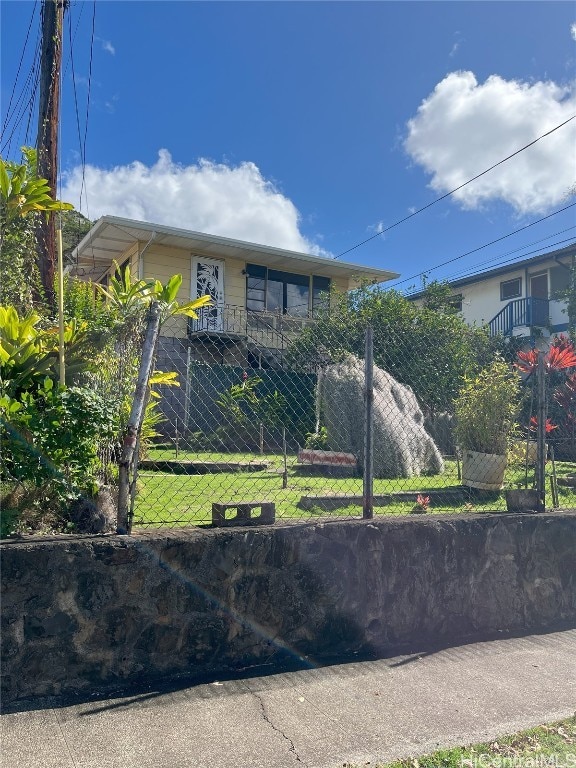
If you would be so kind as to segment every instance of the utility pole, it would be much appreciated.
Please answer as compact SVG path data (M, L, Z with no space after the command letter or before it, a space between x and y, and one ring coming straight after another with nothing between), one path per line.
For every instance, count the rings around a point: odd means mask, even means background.
M42 0L42 37L38 132L36 145L37 151L37 175L48 180L53 199L56 199L58 165L58 134L63 26L64 9L68 0ZM42 215L36 230L38 267L44 295L35 297L38 301L46 300L51 309L55 309L55 295L54 284L56 257L55 213L51 213L46 216Z

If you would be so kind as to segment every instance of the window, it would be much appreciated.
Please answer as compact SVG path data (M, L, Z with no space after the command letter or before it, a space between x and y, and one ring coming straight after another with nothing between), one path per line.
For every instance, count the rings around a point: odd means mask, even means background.
M514 279L506 281L500 283L500 297L502 301L508 300L522 296L522 278L519 277Z
M122 279L124 275L125 269L129 266L130 260L129 258L126 258L116 269L113 276L118 280Z
M254 311L264 311L266 308L266 268L255 265L247 265L247 309Z
M314 312L321 307L322 294L330 290L330 279L316 276L303 275L270 269L259 265L248 264L246 268L247 280L247 309L256 312L269 311L299 317L308 317L312 296L312 308Z
M570 269L565 266L559 266L550 268L550 295L552 299L561 299L570 286Z
M463 308L463 294L454 294L453 296L449 297L448 302L449 306L453 308L456 312L462 312Z
M314 315L329 304L330 279L328 278L317 276L313 276L312 310Z

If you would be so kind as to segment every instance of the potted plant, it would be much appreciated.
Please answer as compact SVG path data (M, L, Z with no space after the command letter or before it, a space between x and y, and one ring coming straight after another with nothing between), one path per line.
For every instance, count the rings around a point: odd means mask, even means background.
M516 423L520 406L520 377L502 358L496 358L491 364L474 376L466 378L455 402L456 427L455 432L458 444L462 452L462 484L474 488L494 491L502 488L506 466L509 444L516 431Z

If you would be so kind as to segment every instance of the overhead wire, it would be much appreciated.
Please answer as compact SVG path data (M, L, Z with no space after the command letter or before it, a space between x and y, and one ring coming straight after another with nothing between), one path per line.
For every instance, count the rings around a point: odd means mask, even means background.
M27 137L35 103L40 71L39 63L41 46L41 33L39 28L38 33L36 48L34 52L33 60L25 81L21 89L17 100L15 102L11 114L7 115L2 132L4 141L1 148L2 152L7 149L9 154L14 136L19 128L26 113L28 113L28 118L26 132ZM9 135L6 135L11 123L12 123Z
M32 119L33 115L37 113L37 97L40 80L40 70L39 66L36 70L35 76L28 107L28 116L24 138L25 145L30 145L32 143L31 131ZM39 58L40 52L40 40L38 46L38 54L37 58Z
M447 198L466 186L519 154L566 125L576 118L575 114L514 152L450 191L439 197L422 207L390 225L382 229L375 234L336 255L333 259L337 259L369 242L421 213L441 201Z
M90 217L85 171L86 167L86 153L92 77L93 57L93 52L95 36L95 18L96 2L93 0L89 62L89 68L87 82L87 90L86 107L83 128L80 113L80 105L78 96L75 53L75 43L83 10L85 4L80 3L80 9L73 33L73 17L71 4L68 11L68 36L69 52L65 69L71 68L71 73L74 111L82 180L79 197L78 210L82 209L83 197L85 201L85 209L89 219ZM77 235L80 235L80 221L77 219Z
M80 12L79 12L74 31L70 45L70 52L67 59L64 70L64 75L65 77L68 71L68 67L71 62L71 53L73 45L72 45L76 40L82 15L84 8L84 2L80 2ZM71 27L71 14L72 8L79 4L77 2L73 3L72 0L69 2L68 13L69 24Z
M85 176L86 154L86 148L88 127L91 92L94 42L95 36L96 0L93 0L93 6L89 62L88 83L87 94L83 144L82 155L82 182L80 195L79 208L81 207L82 199L82 195L85 190L86 193L86 206L87 218L90 218L87 193Z
M506 264L512 263L518 259L518 255L504 261L499 261L510 254L516 254L532 246L550 239L566 232L576 229L576 226L572 226L552 233L543 238L540 238L517 248L510 250L481 262L472 267L468 267L462 270L443 277L444 281L451 282L470 275L477 274L479 268L485 267L488 269L497 268ZM546 251L563 243L573 241L573 236L539 248L528 253L535 253L538 251ZM417 276L423 276L427 274L426 269ZM522 256L522 259L526 256L525 252Z
M559 249L559 246L568 247L576 244L572 237L557 241L548 246L543 246L530 251L526 251L523 255L523 259L519 261L517 257L502 260L485 269L471 268L468 270L449 276L446 280L447 283L452 284L471 276L475 277L487 274L502 267L512 267L516 264L521 265L526 257L540 255L546 255L550 253L549 248ZM405 290L405 296L410 296L419 294L422 289L413 289L411 287ZM482 262L478 267L486 266L487 263ZM502 253L500 259L507 255Z
M8 124L12 103L16 90L25 53L28 43L29 37L37 7L36 3L34 3L31 17L29 23L17 70L6 112L6 116L2 128L2 132L4 132Z
M419 277L449 264L457 261L512 236L526 230L567 210L576 206L576 201L550 214L510 232L483 245L470 250L460 255L445 261L435 266L422 271L395 283L394 287Z

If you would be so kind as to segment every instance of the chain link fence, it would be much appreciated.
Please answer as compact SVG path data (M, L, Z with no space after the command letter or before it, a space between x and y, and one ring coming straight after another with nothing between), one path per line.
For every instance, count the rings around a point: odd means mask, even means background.
M154 329L140 311L113 325L103 325L90 338L91 366L68 356L71 384L61 390L40 373L32 393L2 401L0 487L2 534L135 531L148 528L368 517L378 514L411 514L503 511L507 509L576 509L576 353L569 339L557 339L543 353L529 347L513 348L498 338L427 312L369 323L362 313L325 312L313 317L250 312L237 307L213 306L202 309L196 319L176 314Z
M544 376L537 390L537 352L530 370L514 368L515 359L501 360L487 343L479 349L472 348L468 339L401 333L390 327L367 329L360 321L351 328L335 321L247 312L238 308L213 307L202 310L198 319L172 318L163 325L156 347L155 369L178 374L173 382L151 386L153 410L144 417L145 440L140 440L131 478L131 517L133 529L198 525L301 520L434 512L501 511L522 503L530 508L576 508L575 463L574 396L562 411L557 389L569 382L572 368L554 372L543 363ZM558 418L552 429L548 412Z

